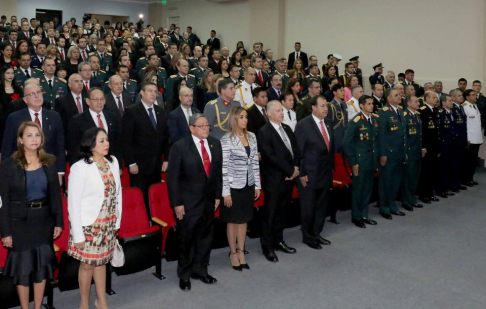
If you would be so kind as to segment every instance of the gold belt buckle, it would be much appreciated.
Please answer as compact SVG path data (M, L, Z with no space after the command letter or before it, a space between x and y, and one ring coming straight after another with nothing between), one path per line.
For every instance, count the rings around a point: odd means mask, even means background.
M36 203L31 203L31 208L34 209L40 209L42 206L42 202L34 202Z

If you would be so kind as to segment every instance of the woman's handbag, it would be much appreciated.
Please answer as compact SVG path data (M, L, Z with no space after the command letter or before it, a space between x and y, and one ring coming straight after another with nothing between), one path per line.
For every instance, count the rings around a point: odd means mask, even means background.
M113 253L113 257L111 261L111 265L114 267L121 267L123 266L125 262L125 258L122 246L119 243L118 239L115 239L115 248Z

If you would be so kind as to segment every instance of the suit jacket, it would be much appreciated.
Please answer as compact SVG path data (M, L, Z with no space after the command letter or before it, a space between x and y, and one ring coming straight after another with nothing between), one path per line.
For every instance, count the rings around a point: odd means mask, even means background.
M164 157L164 161L168 161L169 143L169 138L167 130L167 123L166 116L162 108L157 105L153 104L154 112L157 124L156 128L153 127L147 111L142 103L136 103L126 109L123 116L122 123L122 140L125 163L127 165L137 164L139 169L139 173L148 175L161 171L162 163L162 154Z
M266 90L268 99L268 102L275 100L280 101L280 98L278 94L273 87L271 87ZM282 94L282 91L281 92Z
M219 39L215 37L211 43L211 38L207 40L207 45L209 45L210 49L210 50L217 49L219 50L221 48L220 45L220 41Z
M264 118L262 113L257 109L261 109L258 105L254 104L247 110L248 119L248 123L247 127L248 131L252 132L256 135L258 135L260 128L261 128L267 123Z
M329 141L330 147L328 148L322 135L321 130L317 125L312 115L309 115L296 124L295 136L299 136L297 142L300 152L300 173L299 177L308 176L308 181L307 186L314 189L328 187L332 185L333 178L334 162L334 136L332 126L325 119L325 123L330 140Z
M295 136L290 126L283 123L281 125L288 137L292 150L292 154L288 149L279 133L271 123L268 123L261 128L257 137L258 145L258 149L262 158L260 168L262 180L262 186L263 190L271 192L277 191L280 188L284 187L288 184L293 184L293 182L287 181L284 179L292 176L295 166L299 166L300 153Z
M121 115L118 108L118 104L110 90L105 96L106 101L104 109L104 111L108 111L117 115L121 118L123 117L123 112ZM134 104L134 103L130 95L122 92L121 96L122 98L123 110Z
M88 84L89 85L89 89L96 87L103 89L104 83L101 81L96 81L90 80ZM82 92L82 94L83 98L89 97L88 96L88 91L87 91L85 86L84 85ZM83 86L85 82L83 79Z
M293 67L295 60L295 51L291 53L290 53L288 57L288 70L293 69ZM300 52L300 58L298 59L301 59L303 63L303 68L307 68L308 66L308 58L306 53L301 51Z
M265 90L269 87L270 81L268 74L262 70L261 69L262 80L263 78L263 83L261 82L257 73L256 72L255 79L255 83L257 84Z
M101 209L105 196L105 186L99 172L97 165L95 163L87 164L84 160L80 160L71 167L71 171L69 177L69 188L68 203L69 219L71 228L71 232L75 243L83 242L86 239L83 231L83 226L87 226L94 223ZM107 162L113 175L116 185L116 196L117 200L115 213L116 215L116 229L120 228L122 209L122 191L117 159L112 156L113 162Z
M54 111L42 108L42 127L45 137L44 148L46 152L56 156L56 166L58 172L64 172L66 159L65 154L65 139L62 121L58 113ZM26 108L8 115L2 146L2 161L7 160L17 149L17 133L18 129L23 122L32 121L29 110Z
M217 73L218 69L218 63L216 63L216 61L212 59L210 59L208 63L208 67L212 69L215 74Z
M43 38L42 41L46 46L49 46L51 43L50 39L46 37L47 38ZM57 45L57 40L55 37L54 40L56 43Z
M79 151L83 135L87 130L99 126L94 121L88 109L86 109L83 113L75 116L69 121L67 133L67 142L68 160L71 166L78 161ZM109 111L102 111L107 123L108 136L110 144L110 153L115 156L120 164L122 164L121 135L121 118L116 114ZM123 165L120 165L120 169L122 169Z
M27 220L27 209L26 205L27 194L25 170L20 167L11 157L4 161L0 169L0 179L9 180L0 182L0 195L2 198L2 206L0 209L0 231L3 237L11 236L11 229L10 219L17 220ZM55 227L63 227L63 216L61 192L55 164L48 166L42 166L48 178L48 190L49 208L50 214L55 217Z
M201 215L205 210L205 206L209 206L214 207L215 200L221 198L222 186L222 151L220 141L212 137L206 138L210 148L206 150L211 152L211 163L209 177L206 174L201 156L193 139L192 134L180 139L172 146L169 158L169 166L167 172L167 180L170 205L172 208L176 206L184 205L186 216L197 215Z
M31 42L31 39L34 34L34 32L30 29L28 30L29 37L26 36L23 31L19 30L18 35L18 41L24 40L28 42L30 46Z
M162 57L161 58L161 63L165 70L168 71L169 69L172 58L171 58L170 54L167 54Z
M28 107L27 106L23 99L23 98L22 98L15 100L11 101L9 105L10 109L5 112L7 112L7 116L12 113L23 109ZM51 105L49 101L44 101L43 105L42 106L43 108L51 110L52 109Z
M386 104L385 100L383 98L380 100L378 100L375 96L371 96L373 97L373 112L375 113Z
M176 142L180 139L185 137L191 135L187 121L186 116L181 106L179 106L168 114L168 128L170 140L172 144ZM198 109L191 107L192 114L199 113L201 112Z
M55 109L61 117L66 136L67 138L67 131L69 120L73 117L79 114L75 100L71 92L69 92L64 96L60 97L56 99L55 104ZM85 100L85 96L86 95L82 94L82 104L83 112L89 108Z

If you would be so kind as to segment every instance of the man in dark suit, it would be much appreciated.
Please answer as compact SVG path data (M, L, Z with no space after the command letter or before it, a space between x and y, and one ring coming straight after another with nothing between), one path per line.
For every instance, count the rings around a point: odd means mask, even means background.
M2 160L9 158L13 152L17 150L17 131L21 124L26 121L32 121L37 123L41 126L45 136L45 151L56 156L56 167L59 174L59 180L62 185L62 177L65 171L65 149L64 132L61 119L57 113L48 109L42 107L43 103L42 90L38 84L33 83L25 86L23 99L28 107L13 113L8 116L5 129L1 152L2 156Z
M161 63L163 67L164 67L166 71L169 71L170 65L173 57L177 52L177 44L173 43L172 42L169 46L169 47L167 50L167 54L161 58Z
M12 113L23 109L28 107L24 100L24 98L19 98L19 99L11 101L9 105L9 109L6 110L6 116L7 116ZM39 86L39 79L33 77L28 79L24 82L24 87L25 87L30 84L35 84ZM44 101L42 105L43 108L51 110L52 109L51 105L49 101Z
M323 230L328 203L329 190L332 186L334 165L334 142L332 126L325 121L328 111L327 102L323 96L319 95L311 98L310 103L312 109L312 113L297 124L295 132L295 136L300 136L297 140L300 152L300 178L298 182L299 197L301 210L301 217L303 238L303 242L313 249L322 249L321 245L330 245L330 241L323 238L320 234Z
M89 62L81 62L79 66L81 67L79 71L78 72L81 76L83 80L83 89L82 94L86 99L88 92L89 92L91 88L96 88L94 87L102 88L104 84L100 81L96 81L92 80L92 72L91 66Z
M220 51L216 49L214 49L210 51L210 55L208 63L208 67L212 69L215 74L218 72L218 63L220 60Z
M169 162L167 180L170 205L174 210L178 228L179 257L177 273L180 280L179 285L182 290L187 291L191 289L190 278L197 279L207 284L214 284L217 280L208 274L207 267L209 260L213 235L213 228L214 212L220 204L222 188L222 151L220 141L209 136L209 123L204 115L197 113L190 117L190 135L180 139L172 147Z
M150 215L148 192L150 186L161 181L161 173L166 171L168 162L169 142L166 117L162 107L155 104L158 91L157 86L152 83L145 83L142 87L140 93L142 97L141 102L132 105L125 110L122 121L122 135L125 164L129 166L130 177L131 185L142 190L148 215Z
M269 102L275 100L280 101L280 96L282 92L282 79L280 75L279 74L275 74L271 76L270 84L271 82L271 87L266 90L268 99Z
M262 70L263 64L263 60L261 56L253 56L251 60L251 64L253 68L254 68L256 73L255 82L257 84L265 90L268 88L269 82L269 77L267 73Z
M56 45L57 43L57 41L55 37L55 30L53 28L49 28L47 32L47 37L42 40L43 43L47 46L52 45L50 44Z
M55 99L55 109L61 117L66 137L67 135L67 131L69 120L76 115L81 114L84 110L88 109L88 105L86 104L85 97L82 93L83 89L83 81L82 77L78 74L72 74L69 78L68 87L69 85L70 90L67 94L61 97Z
M384 87L381 83L376 83L372 85L373 107L373 112L375 113L386 104L386 103L383 97L384 93Z
M21 31L18 32L18 41L24 40L28 42L30 46L31 39L34 34L34 33L30 28L29 22L27 21L23 21L21 24Z
M270 121L261 128L257 137L259 150L261 155L261 162L260 166L262 181L262 186L265 196L263 209L264 213L264 217L262 225L262 235L260 239L263 253L267 260L274 262L278 262L278 258L274 250L276 249L291 254L297 251L293 248L288 246L283 239L283 232L290 207L292 196L294 181L299 175L299 163L300 155L296 140L292 130L288 125L282 123L284 116L283 108L281 103L277 101L270 101L267 106L268 116Z
M295 51L289 54L288 59L288 65L287 67L289 70L294 68L293 67L294 63L296 59L300 59L302 61L303 65L302 69L307 68L308 66L308 58L306 53L301 51L301 44L297 41L294 46Z
M106 102L104 110L109 111L118 115L122 119L123 115L125 109L134 103L130 95L126 93L123 93L123 80L119 75L114 75L109 78L108 85L111 91L105 95Z
M210 48L210 50L216 49L218 50L221 48L220 41L217 37L216 39L216 32L215 30L211 30L210 37L207 41L207 44Z
M110 145L110 153L116 157L122 171L122 166L123 160L121 146L121 118L117 115L109 111L104 111L105 101L103 91L99 88L94 88L89 91L86 101L89 107L81 114L75 116L69 121L67 133L67 140L68 162L72 165L78 161L79 150L84 133L89 129L95 127L103 128L107 132Z
M192 115L200 112L197 108L192 107L193 99L193 93L192 89L186 87L182 87L179 93L180 106L173 110L168 116L168 127L170 139L173 145L178 140L187 136L190 135L189 120Z
M253 99L255 103L251 107L247 109L248 120L248 124L247 129L251 132L258 136L258 133L261 127L262 127L269 121L268 116L266 112L266 108L268 101L267 95L266 91L261 88L262 87L258 87L252 90Z

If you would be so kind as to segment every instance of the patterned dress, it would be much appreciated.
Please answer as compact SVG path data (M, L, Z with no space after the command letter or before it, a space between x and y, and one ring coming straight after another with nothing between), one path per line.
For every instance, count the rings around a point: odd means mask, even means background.
M95 222L91 225L87 226L83 226L84 233L86 241L84 249L79 249L74 246L72 235L70 237L68 254L78 260L92 266L100 266L106 264L111 261L114 252L116 235L115 236L116 222L116 205L117 201L116 194L116 186L115 179L107 162L105 168L98 166L99 171L105 187L105 197L99 214Z

